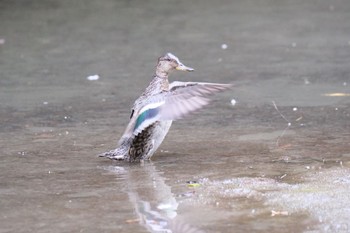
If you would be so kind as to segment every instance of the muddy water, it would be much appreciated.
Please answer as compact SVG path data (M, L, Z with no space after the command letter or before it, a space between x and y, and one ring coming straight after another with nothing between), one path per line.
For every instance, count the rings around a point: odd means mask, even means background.
M0 192L0 232L349 232L350 200L350 122L350 3L344 0L334 1L208 1L114 1L28 1L24 3L3 0L0 4ZM171 80L209 81L235 83L233 90L218 95L211 105L197 114L175 123L166 139L152 161L141 164L129 164L96 158L97 154L113 148L127 124L130 106L150 80L157 57L168 51L173 52L186 64L197 69L194 73L173 73ZM100 79L90 82L86 77L98 74Z

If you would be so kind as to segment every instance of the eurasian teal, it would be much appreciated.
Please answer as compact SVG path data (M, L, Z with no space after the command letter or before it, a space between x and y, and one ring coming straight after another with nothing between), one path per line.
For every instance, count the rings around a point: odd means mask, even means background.
M174 70L189 71L194 71L194 69L186 66L180 62L178 58L171 53L167 53L166 55L159 58L154 77L150 84L139 98L135 102L131 110L130 121L124 133L118 143L118 147L114 150L99 155L102 157L106 157L117 160L125 160L130 162L150 159L156 151L164 139L170 128L173 120L177 120L182 118L186 115L201 108L210 102L209 95L228 89L232 85L226 84L195 82L182 82L176 81L169 84L168 77L169 73Z

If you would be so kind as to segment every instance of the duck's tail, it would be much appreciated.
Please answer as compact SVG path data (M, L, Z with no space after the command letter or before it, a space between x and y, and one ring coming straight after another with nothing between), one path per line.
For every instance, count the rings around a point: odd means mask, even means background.
M120 140L119 147L114 150L113 150L99 154L98 156L101 157L106 157L110 159L117 160L126 160L128 155L128 153L130 146L130 140L126 138L123 138Z

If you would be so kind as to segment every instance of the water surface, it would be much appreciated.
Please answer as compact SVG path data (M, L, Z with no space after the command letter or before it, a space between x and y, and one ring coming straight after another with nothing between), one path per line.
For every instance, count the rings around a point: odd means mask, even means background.
M350 3L344 0L334 1L214 1L116 1L104 0L100 1L2 1L0 5L0 178L0 232L348 232L350 167L350 14ZM132 103L150 82L157 58L165 52L173 52L186 64L196 69L195 73L174 73L170 80L233 83L235 88L215 97L212 104L198 113L174 123L171 131L151 162L132 164L101 159L95 155L114 148L127 123ZM98 74L98 81L88 81L87 76Z

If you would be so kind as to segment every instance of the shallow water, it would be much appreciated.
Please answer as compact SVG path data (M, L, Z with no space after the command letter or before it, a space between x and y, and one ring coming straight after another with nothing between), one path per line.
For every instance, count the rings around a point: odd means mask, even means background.
M14 1L1 1L0 6L0 205L0 232L349 232L350 134L350 3L344 0L328 1L211 1L117 1L28 1L21 3ZM195 73L173 73L171 80L234 83L233 89L217 96L211 105L194 115L174 123L166 139L152 161L141 164L130 164L102 159L95 156L114 147L128 121L130 106L150 81L157 57L168 51L173 52L186 64L196 69ZM87 76L99 74L99 80L89 81ZM233 107L232 98L237 102Z

